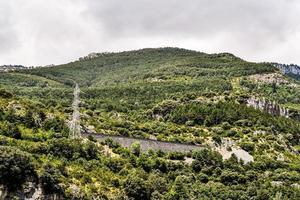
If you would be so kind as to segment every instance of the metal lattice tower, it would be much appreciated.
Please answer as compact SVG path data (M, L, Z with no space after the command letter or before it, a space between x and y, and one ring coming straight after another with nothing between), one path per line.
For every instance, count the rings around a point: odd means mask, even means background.
M79 97L80 90L78 85L79 84L75 83L75 86L73 94L74 97L72 105L73 111L72 118L70 122L69 123L69 127L70 131L69 136L71 138L80 138L81 136L80 116L79 107L80 100Z

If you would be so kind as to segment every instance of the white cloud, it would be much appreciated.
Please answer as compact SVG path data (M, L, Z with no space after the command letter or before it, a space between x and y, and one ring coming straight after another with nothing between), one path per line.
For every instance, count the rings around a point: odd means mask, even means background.
M49 1L43 0L0 0L0 64L14 64L37 65L65 63L92 52L109 51L118 51L149 47L174 46L198 50L211 53L216 52L231 52L248 60L261 61L272 61L288 63L300 63L300 6L300 2L295 0L262 0L258 1L248 0L191 0L187 1L175 0L75 0L53 0Z

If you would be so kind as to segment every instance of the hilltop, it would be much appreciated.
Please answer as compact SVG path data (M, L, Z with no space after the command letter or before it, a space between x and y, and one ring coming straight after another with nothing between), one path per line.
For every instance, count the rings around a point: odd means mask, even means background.
M91 58L89 57L63 65L47 68L41 68L30 71L29 73L57 80L61 82L65 82L70 79L76 80L82 86L98 86L110 84L123 83L142 81L150 81L155 79L169 81L185 78L189 78L193 79L198 77L213 76L219 77L234 76L238 76L244 74L251 74L272 70L263 65L254 63L250 63L242 60L229 53L209 54L189 50L174 48L161 48L159 49L145 49L134 51L115 53L109 53L97 54ZM76 73L80 73L79 77Z

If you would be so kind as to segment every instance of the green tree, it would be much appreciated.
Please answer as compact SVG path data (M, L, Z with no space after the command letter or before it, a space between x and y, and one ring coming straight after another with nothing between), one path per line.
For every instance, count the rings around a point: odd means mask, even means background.
M174 200L180 200L191 199L190 193L189 190L189 185L190 181L188 177L184 175L180 176L177 176L171 188L171 189L167 195L167 199Z
M8 147L0 146L0 183L3 184L12 189L19 187L24 183L26 179L31 177L35 178L36 176L32 162L32 156L29 154L13 147Z
M134 142L131 146L131 150L134 155L139 156L141 152L141 147L139 142Z
M138 200L145 200L149 199L149 194L147 194L147 188L145 180L136 175L132 175L127 178L124 184L124 189L126 193L128 196Z

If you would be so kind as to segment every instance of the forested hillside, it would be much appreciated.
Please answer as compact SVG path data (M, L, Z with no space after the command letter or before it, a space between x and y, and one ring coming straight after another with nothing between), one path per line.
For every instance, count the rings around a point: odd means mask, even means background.
M298 81L284 75L271 64L247 62L229 53L209 54L177 48L160 48L114 53L100 53L63 65L0 73L0 197L9 199L35 196L64 199L165 199L300 199L300 86ZM82 138L70 138L69 123L72 113L73 90L76 82L80 88L80 106ZM138 138L153 141L164 141L163 145L184 144L194 145L191 151L144 150L139 142ZM97 140L97 135L121 136L125 138L134 138L138 140L129 147L124 147L113 139Z

